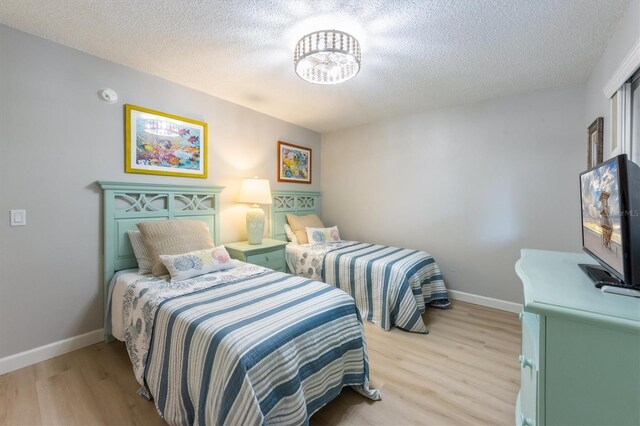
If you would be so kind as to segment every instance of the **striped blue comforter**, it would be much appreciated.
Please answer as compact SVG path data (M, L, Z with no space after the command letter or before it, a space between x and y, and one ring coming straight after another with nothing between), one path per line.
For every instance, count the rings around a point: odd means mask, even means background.
M287 245L287 265L297 275L321 280L343 290L354 298L363 318L378 325L386 331L395 326L414 332L426 333L428 330L421 317L428 303L436 307L446 307L450 305L448 294L440 271L433 257L427 252L379 245L343 241L338 243L307 245Z
M426 304L437 302L439 306L448 306L450 302L442 276L434 258L426 252L372 244L358 243L331 251L326 254L323 272L323 281L345 291L353 297L364 318L378 325L385 330L389 330L392 325L414 332L426 333L429 332L420 315L425 312Z
M369 388L367 353L361 318L352 298L343 292L319 282L272 271L231 281L162 301L157 307L149 350L145 357L144 381L160 413L170 425L211 425L306 424L311 415L339 394L342 387L349 385L370 399L379 399L379 392Z

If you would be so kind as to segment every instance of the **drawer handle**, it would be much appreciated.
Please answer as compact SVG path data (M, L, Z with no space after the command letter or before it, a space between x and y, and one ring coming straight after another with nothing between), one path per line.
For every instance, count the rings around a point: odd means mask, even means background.
M522 311L520 313L519 311L518 317L520 321L521 319L521 322L523 318L523 314L524 312Z
M532 369L536 368L535 367L535 362L531 359L527 358L523 355L520 355L519 358L520 364L522 368L528 367Z
M525 418L523 414L521 414L521 426L534 426L533 424L533 420L530 418Z

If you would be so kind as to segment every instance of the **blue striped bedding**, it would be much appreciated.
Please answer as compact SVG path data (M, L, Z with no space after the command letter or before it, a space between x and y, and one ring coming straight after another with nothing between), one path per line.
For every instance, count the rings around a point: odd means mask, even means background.
M421 317L428 303L439 308L449 306L450 300L440 271L433 257L427 252L379 245L343 241L339 243L312 245L287 245L287 259L289 267L297 275L316 278L343 290L354 298L363 318L388 331L393 325L412 332L427 333L428 330Z
M326 284L249 265L222 273L215 273L177 283L157 282L157 278L141 279L131 285L131 302L126 304L128 331L136 337L125 341L144 392L154 399L158 411L170 425L247 424L306 424L312 414L339 394L342 387L349 385L362 394L372 399L380 399L379 391L369 388L367 351L360 314L350 296ZM157 286L166 286L165 291L156 291Z

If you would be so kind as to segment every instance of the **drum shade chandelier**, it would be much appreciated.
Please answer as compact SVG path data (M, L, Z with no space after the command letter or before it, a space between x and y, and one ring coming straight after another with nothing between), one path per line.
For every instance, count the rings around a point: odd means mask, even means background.
M294 67L297 75L308 82L318 84L335 84L344 82L356 76L360 70L361 62L361 54L360 45L357 39L349 34L338 30L321 30L306 35L299 40L294 51Z

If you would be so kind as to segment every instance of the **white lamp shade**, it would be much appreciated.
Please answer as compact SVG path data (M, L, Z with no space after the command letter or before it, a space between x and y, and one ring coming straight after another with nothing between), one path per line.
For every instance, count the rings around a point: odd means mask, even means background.
M259 204L272 204L272 199L269 182L267 179L247 178L241 182L240 194L237 201L242 203Z

